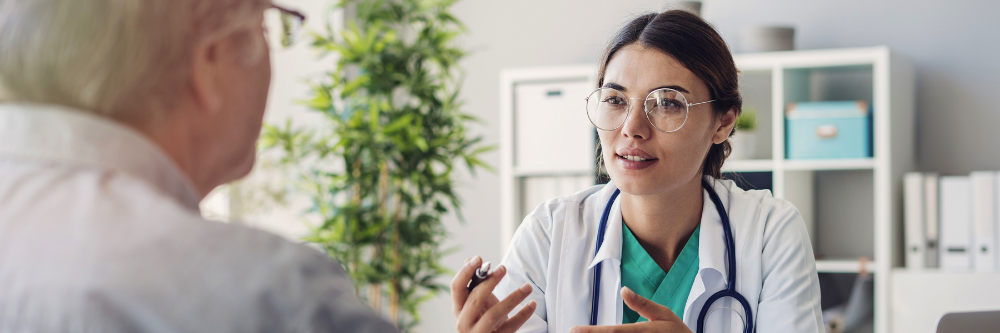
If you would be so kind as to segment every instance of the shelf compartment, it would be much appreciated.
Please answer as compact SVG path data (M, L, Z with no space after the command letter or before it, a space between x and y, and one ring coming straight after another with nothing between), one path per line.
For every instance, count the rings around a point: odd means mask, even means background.
M843 260L816 260L817 273L856 273L860 272L861 268L860 262L857 260L852 260L847 259ZM868 261L864 266L869 273L874 274L877 263L874 261Z
M749 160L728 160L723 164L722 169L723 172L760 172L773 171L774 169L775 161L770 159L753 159Z
M739 78L740 93L743 99L743 111L753 110L757 115L756 128L751 132L738 127L731 139L734 151L733 158L750 159L771 159L773 155L773 122L772 118L773 100L773 79L772 70L750 70L741 72ZM744 151L741 145L747 145L750 149Z
M865 333L874 332L874 287L875 279L881 279L881 276L870 275L868 279L863 279L855 272L840 272L822 273L818 275L821 293L821 306L824 312L824 319L827 315L834 316L833 308L844 307L839 310L845 312L838 322L832 324L828 323L828 330L835 331L832 325L847 325L846 312L860 311L862 317L856 318L857 322L853 323L853 327L838 327L839 331L854 333ZM853 309L846 309L849 305ZM861 299L852 299L859 296Z
M767 171L760 172L756 171L748 172L731 172L723 170L722 179L731 180L740 188L744 190L769 190L773 192L773 172Z
M812 210L815 232L813 247L817 256L828 258L858 258L863 256L875 260L881 260L874 251L875 235L874 172L867 170L845 170L843 171L825 171L809 172L814 174L813 185L815 189Z
M784 103L814 101L861 100L872 101L874 96L874 69L872 65L858 65L854 66L842 66L799 68L786 68L784 72L785 78L785 96Z
M872 158L864 158L862 159L826 159L804 160L787 160L783 161L783 165L786 170L810 171L817 171L853 170L870 170L875 168L877 162Z

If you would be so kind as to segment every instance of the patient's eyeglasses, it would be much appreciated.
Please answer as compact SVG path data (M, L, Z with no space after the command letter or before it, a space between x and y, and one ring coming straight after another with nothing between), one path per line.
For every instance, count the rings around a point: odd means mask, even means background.
M680 129L685 124L688 117L689 107L713 102L714 100L690 104L680 91L668 88L660 88L649 93L645 99L639 98L629 98L615 88L597 88L586 98L588 118L595 127L599 129L609 131L619 129L625 122L631 109L631 99L642 100L643 109L648 120L657 130L664 132L674 132Z
M269 17L275 15L279 18L280 26L279 28L282 47L290 47L296 42L301 34L303 24L306 18L304 14L281 6L272 4L265 12L265 17ZM270 14L267 12L276 12L276 14Z

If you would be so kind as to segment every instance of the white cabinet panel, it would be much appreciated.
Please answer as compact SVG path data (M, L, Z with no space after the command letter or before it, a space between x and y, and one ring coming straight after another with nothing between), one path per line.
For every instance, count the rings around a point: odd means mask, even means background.
M553 176L521 177L521 191L520 198L521 212L519 216L521 219L536 208L539 204L558 197L567 196L594 186L594 177L588 174L576 176Z
M1000 278L1000 272L945 272L934 270L909 270L897 269L892 276L892 311L893 332L901 333L920 332L934 332L938 318L949 312L1000 310L1000 286L996 283Z
M554 172L589 172L594 166L594 130L587 117L584 98L592 89L588 81L574 81L535 83L517 83L514 89L514 140L515 169L521 172L537 173Z

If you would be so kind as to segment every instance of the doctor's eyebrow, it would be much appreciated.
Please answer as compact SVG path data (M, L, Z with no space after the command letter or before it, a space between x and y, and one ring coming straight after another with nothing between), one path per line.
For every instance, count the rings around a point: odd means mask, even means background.
M659 89L666 88L672 89L686 94L691 94L688 90L680 86L676 85L669 85L665 86L660 86L649 91L651 92ZM611 88L623 92L627 92L626 88L616 83L609 82L603 85L604 88Z
M686 94L690 94L690 92L686 89L680 86L674 85L669 85L667 86L663 86L652 89L650 92L654 91L659 89L666 88L672 89Z
M606 83L601 87L605 88L609 88L621 91L622 92L627 92L627 89L624 87L618 84L614 83Z

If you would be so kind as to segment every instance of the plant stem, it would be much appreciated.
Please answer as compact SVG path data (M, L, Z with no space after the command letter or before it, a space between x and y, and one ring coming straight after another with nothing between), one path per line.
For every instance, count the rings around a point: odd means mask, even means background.
M399 323L399 306L398 287L399 279L392 279L392 287L388 290L389 296L389 319L392 323L398 327Z
M382 296L381 291L381 284L376 284L369 285L369 291L368 300L373 309L374 313L381 315L382 311L381 301Z

